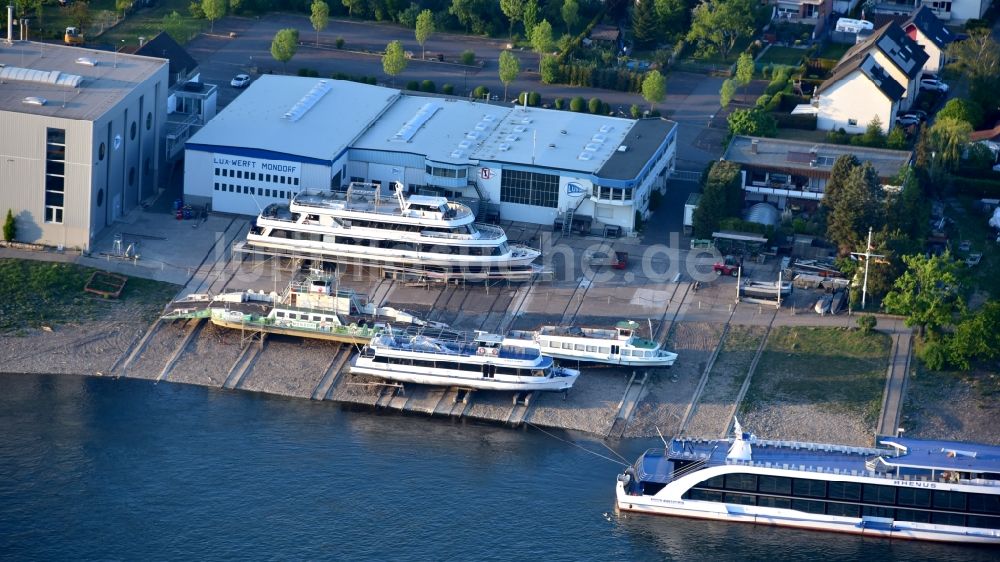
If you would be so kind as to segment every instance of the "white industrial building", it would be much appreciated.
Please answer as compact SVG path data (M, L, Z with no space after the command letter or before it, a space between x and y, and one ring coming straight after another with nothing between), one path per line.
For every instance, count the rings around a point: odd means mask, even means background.
M262 76L187 143L185 153L185 196L190 203L210 203L214 211L256 215L267 204L284 201L302 189L337 189L353 181L387 184L401 181L410 192L433 193L481 202L480 209L496 208L501 219L550 224L560 221L583 228L609 226L624 232L632 231L636 214L646 215L651 189L662 189L675 159L676 123L659 119L635 120L534 108L501 106L461 99L403 94L398 90L343 81L268 75Z
M97 233L157 192L161 149L161 131L165 120L168 71L167 60L25 41L0 42L0 216L11 209L16 219L17 241L88 250Z

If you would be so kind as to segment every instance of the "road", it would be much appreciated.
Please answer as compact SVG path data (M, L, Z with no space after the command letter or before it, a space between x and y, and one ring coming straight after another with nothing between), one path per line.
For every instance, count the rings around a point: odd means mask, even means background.
M447 62L418 60L421 51L410 30L395 25L345 20L331 20L329 27L319 34L320 47L316 47L316 34L305 15L274 14L260 19L228 17L215 23L215 34L203 34L188 44L187 49L199 63L203 81L220 85L219 104L223 108L240 92L228 86L233 74L255 70L259 73L296 73L301 67L315 70L322 76L330 76L337 72L358 76L376 76L385 86L393 83L382 71L381 52L389 41L398 40L416 56L394 81L396 87L402 87L409 81L433 80L439 89L446 83L454 84L457 95L464 95L480 85L490 88L491 92L502 94L503 86L498 77L497 60L507 40L436 32L426 43L427 56L442 54ZM678 168L699 170L722 154L723 129L707 129L708 122L719 110L718 95L722 78L684 73L670 73L668 78L666 99L657 106L665 115L679 123ZM538 91L546 104L556 98L598 97L616 110L627 111L633 103L645 108L649 105L638 94L590 88L542 84L537 72L538 56L530 51L517 51L523 71L507 90L511 99L522 91ZM301 46L286 68L270 56L270 44L276 32L284 28L299 29ZM483 66L471 67L454 63L465 49L473 51ZM345 40L343 51L333 46L338 36ZM236 32L236 39L228 37L230 32Z

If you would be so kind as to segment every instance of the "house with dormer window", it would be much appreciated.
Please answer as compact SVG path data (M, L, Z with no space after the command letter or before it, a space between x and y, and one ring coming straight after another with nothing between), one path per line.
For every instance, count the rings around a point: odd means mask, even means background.
M925 5L916 10L912 16L903 23L902 27L907 36L922 47L928 56L923 68L924 72L936 73L943 69L946 61L946 50L948 45L955 40L955 34L950 31L934 13L931 9Z

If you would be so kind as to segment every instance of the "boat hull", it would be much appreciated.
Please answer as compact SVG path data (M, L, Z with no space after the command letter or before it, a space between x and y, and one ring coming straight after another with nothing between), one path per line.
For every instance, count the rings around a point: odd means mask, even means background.
M549 348L541 348L541 354L566 362L578 362L582 364L597 364L613 366L653 368L670 368L676 361L676 354L672 357L643 358L639 357L632 358L618 357L596 354L563 354Z
M325 330L320 329L314 330L256 322L246 322L230 320L220 316L212 316L211 321L214 325L226 328L259 331L271 334L276 334L356 344L366 344L381 330L374 328L353 328L342 326Z
M975 529L954 527L945 530L943 525L927 525L925 529L909 525L904 522L895 522L891 529L864 527L862 519L824 515L814 517L804 512L795 512L794 516L788 515L788 511L712 502L657 499L651 496L629 496L620 480L616 486L616 505L619 510L659 515L711 520L749 523L819 531L846 533L867 536L901 539L957 543L1000 545L1000 534L984 528L980 534Z
M439 386L454 386L489 390L512 391L562 391L570 389L578 376L569 376L546 378L540 378L536 381L498 381L493 379L453 376L442 373L418 373L407 371L390 371L365 367L353 363L350 370L351 374L362 374L399 382L412 383Z

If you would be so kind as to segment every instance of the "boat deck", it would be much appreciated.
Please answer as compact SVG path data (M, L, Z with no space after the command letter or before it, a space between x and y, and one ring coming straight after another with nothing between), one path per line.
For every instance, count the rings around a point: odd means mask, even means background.
M379 339L378 343L388 348L400 350L421 352L468 357L477 355L480 347L475 341L468 340L460 341L445 341L424 336L398 335L383 334ZM503 345L498 348L498 354L493 356L502 359L532 361L539 358L540 354L538 348Z

